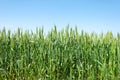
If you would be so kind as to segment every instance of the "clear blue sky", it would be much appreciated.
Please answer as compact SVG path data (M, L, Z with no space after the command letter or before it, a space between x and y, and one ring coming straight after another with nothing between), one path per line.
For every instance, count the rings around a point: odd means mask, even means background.
M69 24L71 25L69 26L74 28L77 24L79 31L83 30L89 32L90 32L94 31L98 33L102 32L111 31L116 34L118 32L120 32L120 0L0 0L0 28L1 30L4 26L8 29L15 30L19 27L23 28L21 29L26 29L35 30L36 26L38 26L39 27L44 26L45 31L49 31L54 25L55 24L57 25L57 29L60 30L63 28L65 28L67 24Z

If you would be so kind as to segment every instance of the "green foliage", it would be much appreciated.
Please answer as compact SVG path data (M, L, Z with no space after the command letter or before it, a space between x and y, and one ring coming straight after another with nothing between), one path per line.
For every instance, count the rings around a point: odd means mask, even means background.
M19 27L18 31L14 33L10 33L10 29L7 33L4 27L4 29L0 31L0 80L119 80L120 78L120 34L118 33L117 37L113 36L114 35L110 32L104 35L102 34L98 35L94 33L89 34L84 32L85 31L81 31L81 33L78 32L77 27L75 27L75 30L71 28L69 30L69 24L64 31L64 28L62 31L58 32L57 33L57 29L56 25L45 37L43 27L42 29L36 28L36 32L35 33L27 31L23 32Z

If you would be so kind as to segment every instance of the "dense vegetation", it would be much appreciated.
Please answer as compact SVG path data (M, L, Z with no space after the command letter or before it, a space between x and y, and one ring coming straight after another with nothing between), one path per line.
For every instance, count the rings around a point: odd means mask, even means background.
M41 29L36 28L36 32L29 31L23 32L22 31L19 27L17 32L11 33L10 30L6 31L5 27L4 29L0 31L0 80L6 80L4 79L11 80L120 80L120 35L118 32L117 36L112 36L114 35L110 32L105 33L107 34L103 34L101 33L100 35L93 33L88 34L88 33L82 31L78 33L77 27L74 29L67 27L59 32L58 33L56 27L53 28L46 36L44 35L43 28Z

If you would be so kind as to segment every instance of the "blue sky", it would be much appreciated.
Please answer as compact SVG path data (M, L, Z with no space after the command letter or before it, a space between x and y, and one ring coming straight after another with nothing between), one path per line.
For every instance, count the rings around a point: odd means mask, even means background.
M19 26L20 27L24 30L28 29L33 30L35 30L37 26L38 27L44 26L45 33L46 32L48 32L52 27L53 29L54 24L56 24L58 30L65 28L68 24L71 25L69 26L74 28L76 26L78 27L79 31L83 30L87 32L89 32L96 31L94 32L99 33L103 32L106 33L107 31L111 31L116 34L118 32L120 32L120 0L0 0L0 31L5 25L6 29L16 30Z

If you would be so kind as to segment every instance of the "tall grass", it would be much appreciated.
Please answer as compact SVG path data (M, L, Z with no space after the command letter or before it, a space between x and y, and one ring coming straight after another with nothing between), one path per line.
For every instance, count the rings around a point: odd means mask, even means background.
M19 27L18 29L15 33L11 33L9 29L9 31L6 31L5 27L4 29L0 31L0 80L51 80L119 80L120 78L120 34L118 34L115 38L111 32L107 32L105 35L101 33L100 35L93 33L89 34L83 31L79 33L77 29L77 27L74 29L69 29L69 26L66 27L66 29L58 32L55 25L55 27L46 35L48 36L44 36L44 31L42 27L42 29L36 28L36 32L28 32L30 31L23 32Z

